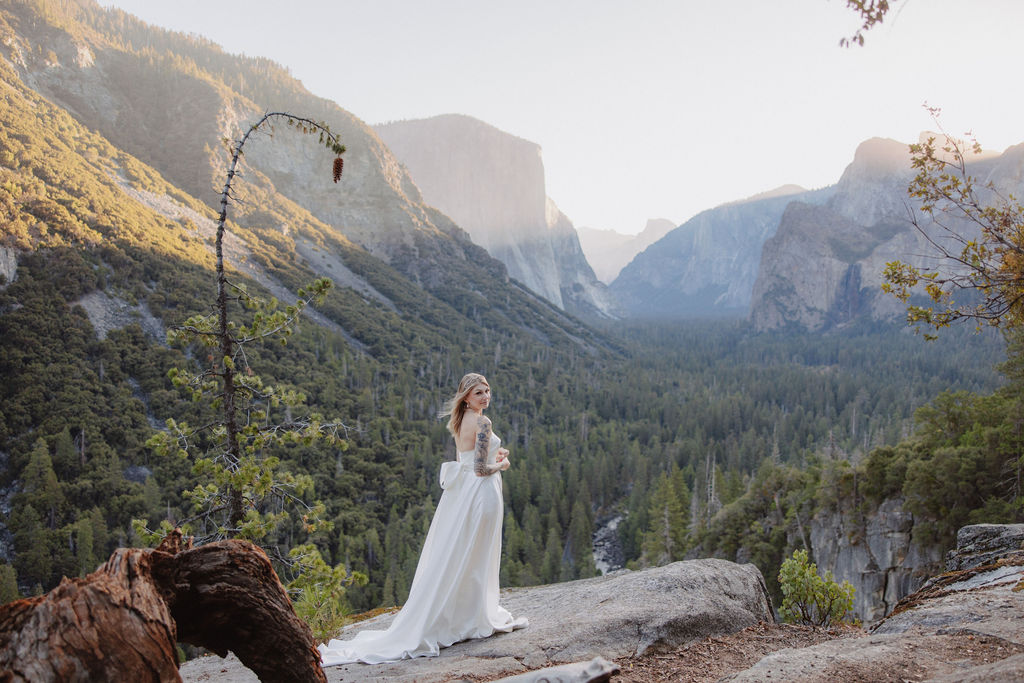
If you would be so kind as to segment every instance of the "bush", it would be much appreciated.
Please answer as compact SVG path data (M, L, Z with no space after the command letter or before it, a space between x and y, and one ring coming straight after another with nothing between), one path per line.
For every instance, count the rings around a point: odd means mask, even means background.
M792 557L784 561L779 572L779 581L784 597L779 614L786 623L798 623L821 626L843 621L852 608L855 589L847 580L840 585L836 583L831 571L826 571L824 577L818 576L816 564L809 563L807 550L798 550L793 553Z

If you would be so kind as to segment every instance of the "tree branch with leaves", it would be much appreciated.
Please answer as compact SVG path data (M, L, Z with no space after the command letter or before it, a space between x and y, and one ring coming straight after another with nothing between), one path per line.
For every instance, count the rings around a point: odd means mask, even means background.
M989 326L1004 328L1018 327L1024 318L1024 208L1013 194L1001 192L991 181L983 182L970 173L968 157L983 152L977 140L968 134L965 141L946 134L939 125L940 133L910 147L913 168L918 172L908 187L909 197L920 205L917 212L911 211L910 221L932 249L932 255L941 266L933 269L921 268L899 261L887 263L882 289L908 305L908 322L938 330L960 320L973 320L979 328ZM911 304L911 296L922 292L931 302L926 305ZM937 124L940 112L937 108L928 107Z

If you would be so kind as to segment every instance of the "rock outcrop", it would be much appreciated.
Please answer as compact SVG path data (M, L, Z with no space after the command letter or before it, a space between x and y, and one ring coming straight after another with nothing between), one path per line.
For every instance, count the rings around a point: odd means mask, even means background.
M821 203L828 195L828 190L808 192L794 186L788 186L779 190L704 211L677 228L636 256L621 272L608 288L624 312L640 316L704 317L724 315L742 317L747 313L765 242L774 235L786 206L796 199L812 204Z
M942 570L942 550L915 541L913 515L904 510L901 499L891 499L882 502L875 511L862 516L858 513L832 511L818 514L810 523L809 536L814 560L821 570L830 569L838 582L848 581L856 588L853 612L865 625L874 624L890 613L898 601L919 588L927 578Z
M640 571L622 571L601 577L558 584L502 591L502 604L514 614L531 620L528 628L484 639L467 641L442 650L439 657L369 666L358 664L326 668L328 681L441 681L467 676L494 678L561 663L578 662L598 656L611 658L643 654L651 649L682 644L716 634L731 633L762 621L773 621L772 608L761 574L753 565L740 565L722 560L707 559L688 561ZM201 681L214 671L219 682L255 681L254 677L235 662L209 657L186 663L180 671L185 681ZM348 627L348 634L366 628L385 629L394 615L385 615Z
M1024 525L980 525L961 528L956 547L949 559L950 570L933 578L920 589L900 602L893 614L878 624L870 635L831 641L807 648L781 650L766 657L747 670L723 679L736 682L776 680L802 681L928 680L935 681L1024 681L1024 590L1024 552L1021 548Z
M18 258L18 254L16 250L4 247L0 247L0 287L13 282L16 278Z
M376 126L375 130L409 172L427 203L439 209L470 234L473 240L506 265L511 276L561 308L574 313L605 314L609 308L603 285L598 281L585 258L572 223L547 196L540 146L467 116L452 114L417 120L395 122Z

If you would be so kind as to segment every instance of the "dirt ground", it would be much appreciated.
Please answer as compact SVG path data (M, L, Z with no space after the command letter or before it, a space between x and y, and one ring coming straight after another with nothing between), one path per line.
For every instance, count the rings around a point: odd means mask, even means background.
M863 636L866 631L847 625L830 628L762 623L727 636L713 637L665 652L647 654L636 658L622 658L615 661L622 671L611 679L613 683L648 683L652 682L703 683L718 681L723 677L749 668L767 654L786 648L802 648L833 639ZM958 660L982 664L993 662L1024 650L1022 646L1014 646L1003 639L963 634L924 639L908 648L908 652L894 652L881 660L868 665L844 666L828 673L827 680L845 683L907 682L923 680L938 672L926 662Z
M634 658L622 658L615 661L622 671L611 679L617 683L647 683L651 682L696 683L716 681L724 676L747 669L769 653L785 648L800 648L836 638L865 635L863 630L849 626L825 628L785 624L768 624L763 622L733 634L717 637L710 637L667 652L650 653Z

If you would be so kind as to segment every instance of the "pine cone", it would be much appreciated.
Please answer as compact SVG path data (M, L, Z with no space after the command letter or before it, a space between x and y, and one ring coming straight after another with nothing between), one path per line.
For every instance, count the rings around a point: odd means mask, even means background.
M333 179L336 184L339 181L342 175L343 169L343 160L341 156L334 158L333 167Z

